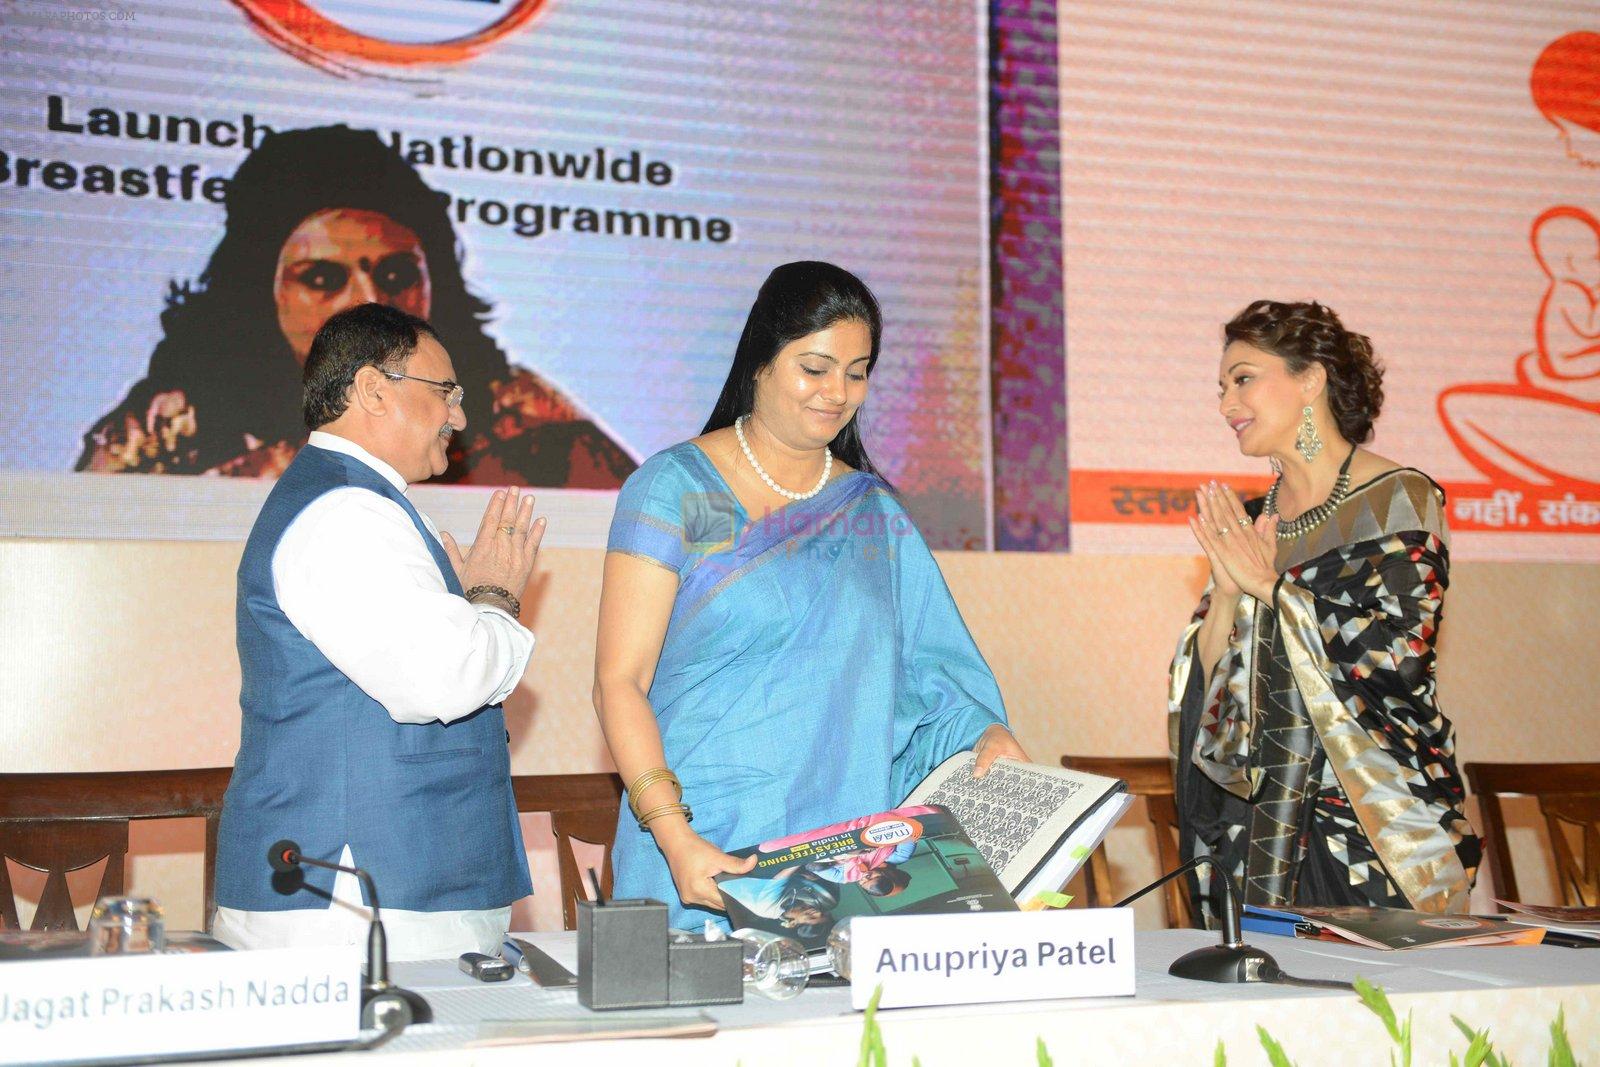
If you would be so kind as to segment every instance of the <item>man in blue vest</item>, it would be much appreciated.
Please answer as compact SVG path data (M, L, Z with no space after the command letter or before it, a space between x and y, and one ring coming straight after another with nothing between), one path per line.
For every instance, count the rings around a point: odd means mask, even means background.
M304 369L304 412L310 441L277 482L252 529L238 572L236 622L242 673L242 737L219 831L214 932L239 949L365 942L367 915L354 877L313 868L275 877L265 858L273 841L292 837L306 856L368 869L380 891L391 959L452 957L466 950L495 952L507 928L511 903L532 891L510 780L508 736L500 703L519 682L533 648L534 636L519 624L520 602L546 526L516 489L494 493L469 552L440 532L407 500L407 486L444 472L449 440L466 422L450 356L426 321L373 302L331 316L314 338Z

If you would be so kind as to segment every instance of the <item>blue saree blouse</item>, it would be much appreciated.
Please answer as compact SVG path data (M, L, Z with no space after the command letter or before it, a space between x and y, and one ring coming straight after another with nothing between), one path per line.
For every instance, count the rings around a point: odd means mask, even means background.
M944 759L975 744L986 727L1007 721L997 684L965 625L929 550L910 517L883 481L860 471L836 477L815 496L751 521L706 453L687 441L654 456L625 481L612 522L607 551L627 553L675 571L680 583L649 694L669 765L681 779L696 833L725 850L891 808ZM613 851L616 895L666 901L672 924L697 929L705 917L726 922L720 913L682 906L660 849L623 809Z

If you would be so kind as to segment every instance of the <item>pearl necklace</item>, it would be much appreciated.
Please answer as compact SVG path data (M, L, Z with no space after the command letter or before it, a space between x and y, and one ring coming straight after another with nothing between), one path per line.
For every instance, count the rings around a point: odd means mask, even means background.
M817 495L829 480L833 458L830 450L825 448L825 459L821 475L815 487L808 492L793 492L779 486L757 460L744 434L743 424L750 416L744 415L736 419L733 425L737 439L744 455L763 482L774 492L792 501L804 501Z
M1355 450L1353 447L1340 469L1336 482L1325 501L1290 521L1280 520L1276 534L1279 541L1289 541L1320 526L1335 512L1348 496L1350 483L1349 468ZM1277 496L1282 475L1268 489L1264 502L1264 514L1277 515Z

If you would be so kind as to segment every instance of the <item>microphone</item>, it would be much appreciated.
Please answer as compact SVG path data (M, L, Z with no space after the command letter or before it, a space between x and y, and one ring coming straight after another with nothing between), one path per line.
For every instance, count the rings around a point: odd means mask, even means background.
M1176 977L1220 983L1279 982L1285 974L1269 954L1245 944L1241 931L1241 912L1232 876L1208 855L1195 857L1114 905L1123 907L1179 876L1203 864L1209 866L1221 881L1224 903L1222 943L1193 951L1174 961L1167 972Z
M267 858L272 869L281 875L295 872L303 865L353 874L360 880L372 905L372 919L369 930L367 956L367 981L363 984L361 996L361 1023L364 1030L381 1026L391 1037L413 1023L427 1023L432 1021L431 1007L419 994L394 985L389 981L386 941L375 883L368 872L358 867L349 867L304 856L295 840L283 839L269 847Z

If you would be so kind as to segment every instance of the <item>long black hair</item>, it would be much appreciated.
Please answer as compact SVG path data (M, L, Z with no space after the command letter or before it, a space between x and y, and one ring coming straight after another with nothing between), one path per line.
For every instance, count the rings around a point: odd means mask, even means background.
M869 377L879 355L882 326L878 302L866 285L853 274L833 264L817 261L796 261L779 266L770 273L760 289L744 326L727 379L702 434L732 426L736 419L753 411L756 375L771 363L785 345L845 321L860 321L868 327L872 343L867 368ZM859 432L859 409L828 446L833 455L853 468L883 478L867 454Z
M147 374L113 411L144 411L157 393L181 388L196 411L195 453L184 469L199 472L248 451L245 434L267 443L303 439L301 371L278 323L273 285L277 261L285 241L306 218L328 209L366 210L385 215L418 235L431 281L430 324L449 353L463 387L469 425L487 432L493 416L492 381L509 377L508 358L484 329L491 306L468 291L461 269L461 252L449 216L448 199L425 184L414 168L373 132L337 125L270 134L239 166L227 188L225 232L196 282L171 283L161 322L165 334L153 352ZM96 444L91 428L77 469L86 466ZM461 436L452 450L452 473L460 467Z

